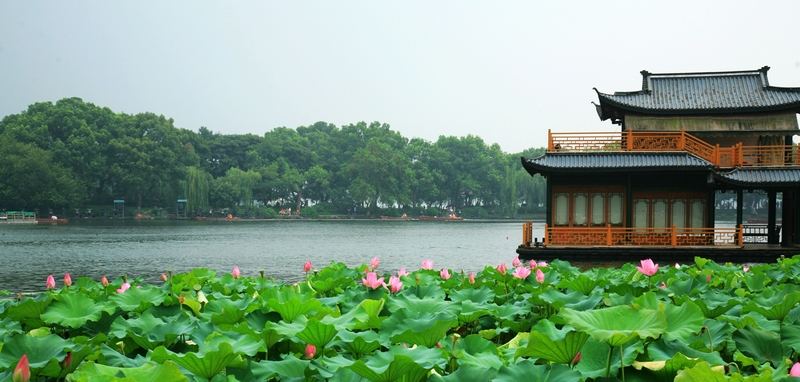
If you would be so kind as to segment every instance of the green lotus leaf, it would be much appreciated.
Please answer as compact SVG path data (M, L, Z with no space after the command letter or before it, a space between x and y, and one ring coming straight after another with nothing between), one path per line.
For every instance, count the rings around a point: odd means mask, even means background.
M496 304L483 302L474 302L470 300L465 300L460 303L460 308L459 319L461 322L470 323L475 321L484 316L492 315L496 314L498 307Z
M566 289L576 291L584 295L589 295L597 287L599 280L595 278L590 277L585 274L581 273L576 277L568 279L563 279L558 283L558 287L562 289Z
M571 327L565 327L561 329L556 329L554 324L550 321L545 319L538 322L531 330L528 339L527 347L518 349L516 353L517 356L531 356L545 359L551 362L562 364L570 364L585 343L588 338L586 333L574 331Z
M199 353L191 352L180 354L174 353L161 346L152 351L151 356L152 360L160 363L169 360L173 361L196 376L209 379L220 373L237 360L238 356L229 343L224 342L219 345L217 350L204 353Z
M664 310L638 309L628 306L617 306L614 307L583 312L565 308L561 310L560 315L568 324L600 341L606 342L613 346L620 346L639 338L656 338L668 330Z
M436 374L432 375L428 380L434 382L482 382L494 380L497 374L497 370L488 368L484 368L477 366L464 365L459 367L453 373L443 376Z
M473 289L469 288L452 291L450 294L450 299L454 302L459 302L470 301L476 303L490 303L494 301L496 295L488 288L482 285L482 287Z
M743 353L761 362L770 362L773 366L777 366L783 361L784 355L783 348L780 337L777 333L752 327L748 327L736 331L733 335L733 339L736 343L739 350Z
M497 370L504 365L499 355L497 347L491 342L477 335L470 335L458 341L452 351L452 355L458 360L459 367L464 366L473 366Z
M354 354L358 359L362 355L371 353L381 347L380 336L375 332L370 330L368 331L354 333L346 330L341 330L338 334L340 341L344 344L348 351Z
M565 293L555 289L550 289L538 295L538 298L558 309L565 307L576 310L583 311L594 308L602 299L602 294L598 291L588 296L578 291L572 291Z
M70 293L59 296L56 302L47 307L47 310L41 316L43 321L49 324L56 324L71 328L78 328L89 322L98 321L104 312L111 314L115 308L104 302L97 302L81 294L74 294Z
M668 340L679 339L685 342L696 336L703 326L705 319L702 310L690 300L679 306L659 301L654 293L648 292L637 298L633 301L633 305L639 308L659 310L663 306L666 317L667 329L663 336Z
M600 342L590 337L581 349L582 359L574 368L585 378L592 378L605 377L608 365L612 376L616 374L620 367L620 352L618 348L612 348L606 343ZM642 341L635 341L622 347L623 358L622 363L627 366L633 364L639 354L643 352L644 346ZM607 366L609 351L611 355L611 361Z
M102 344L100 347L100 353L102 354L105 365L128 368L132 368L141 366L149 360L139 355L132 359L122 354L111 348L107 344Z
M532 309L532 305L527 301L517 301L513 303L507 303L499 306L494 312L495 317L501 320L514 320L521 316L524 316L530 314Z
M498 382L507 382L526 381L537 382L556 381L560 382L581 381L582 379L579 373L563 365L536 365L532 360L524 360L517 363L502 367L493 381Z
M255 332L246 333L231 331L226 331L222 332L216 331L205 337L199 345L199 353L208 353L219 350L223 343L230 345L235 353L252 357L258 352L266 350L264 341Z
M391 337L392 341L412 343L432 347L445 336L448 330L458 325L457 315L457 307L451 302L427 298L419 299L414 296L402 296L391 300L389 309L394 313L388 319L384 320L381 327L384 333Z
M342 291L355 285L355 272L342 263L332 263L315 274L310 280L311 285L319 294L325 294L330 291Z
M53 300L53 299L50 293L44 293L32 298L24 298L19 302L8 307L4 313L6 317L21 323L27 328L35 328L43 325L40 317L42 313L44 313Z
M109 330L109 335L121 339L129 337L140 346L146 349L153 349L160 344L171 345L176 340L178 336L185 334L190 334L196 326L196 320L183 312L177 315L169 317L165 320L155 316L149 311L145 311L140 317L132 318L127 320L120 316L115 319Z
M260 381L271 380L276 377L282 381L288 381L297 380L301 381L305 380L305 371L311 362L307 360L301 360L289 353L285 358L279 361L263 361L256 363L251 363L250 368L255 379Z
M154 381L176 381L174 382L188 381L187 377L183 375L177 365L171 361L167 361L162 364L151 363L147 363L137 367L127 368L102 365L91 362L84 363L73 373L67 376L67 381L74 382L104 382L108 381L121 382Z
M321 322L332 324L338 328L347 329L363 330L370 329L375 329L379 328L383 320L380 314L384 308L385 300L381 299L377 300L367 299L363 299L358 305L339 317L333 318L329 316L324 318Z
M656 361L663 360L665 361L671 359L680 353L686 355L687 357L700 359L714 365L722 365L726 363L722 358L718 352L714 351L707 352L695 349L690 347L686 344L679 341L666 341L661 339L656 341L649 343L647 347L647 352L650 360Z
M336 356L330 357L322 355L316 359L309 365L309 369L315 370L319 372L320 376L326 380L331 380L332 378L349 376L355 378L346 380L350 380L359 381L363 379L348 368L356 361L337 354ZM343 370L348 370L348 372L343 372Z
M128 312L135 311L141 312L154 305L159 305L164 301L165 295L161 290L151 286L144 286L140 287L132 287L123 293L119 293L112 296L109 299L121 309Z
M724 376L724 368L720 366L712 368L707 362L699 362L694 367L686 369L680 370L673 381L680 382L724 382L730 380Z
M791 310L800 304L800 291L787 291L786 288L771 288L766 290L761 294L755 297L747 304L743 307L745 312L757 312L769 319L781 321L788 315Z
M209 302L206 306L203 315L209 316L209 321L215 325L226 324L234 324L241 321L244 317L247 308L251 300L247 299L244 299L233 301L229 299L216 299Z
M781 340L784 345L792 348L796 353L800 353L800 325L795 324L793 325L786 325L782 326L781 331Z
M349 368L359 375L373 382L407 381L409 382L422 381L429 371L416 363L412 358L402 355L396 355L388 362L384 359L368 363L362 360L355 361ZM373 357L373 361L379 357Z
M3 339L14 334L23 333L21 324L17 321L7 317L0 320L0 342L1 344Z
M649 381L668 382L673 381L679 371L683 369L687 369L692 367L701 361L697 359L691 359L678 352L673 358L665 361L635 361L632 365L634 369L641 370L640 375Z
M732 333L735 330L733 326L727 322L718 320L706 319L704 323L701 333L692 340L687 338L685 342L695 349L704 349L711 351L725 349L734 345L731 338ZM707 362L714 364L711 360Z
M267 299L267 304L270 309L278 313L285 322L292 322L302 315L321 308L323 304L317 299L297 292L291 288L283 288L275 293L274 296Z
M72 350L74 346L72 342L65 340L58 336L52 334L40 337L35 337L22 334L16 334L2 344L2 349L0 352L0 369L4 369L16 366L16 365L23 354L27 354L31 368L36 369L45 367L50 361L55 360L59 362L63 360L67 352Z
M315 319L311 319L307 323L304 329L295 336L306 344L310 343L315 345L319 349L324 348L338 333L337 329L332 325L322 323Z

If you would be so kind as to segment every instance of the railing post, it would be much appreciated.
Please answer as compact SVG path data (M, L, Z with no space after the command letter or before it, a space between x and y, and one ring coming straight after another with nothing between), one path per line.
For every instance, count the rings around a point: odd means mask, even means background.
M532 236L532 222L526 222L524 223L523 224L523 240L522 245L525 247L529 247L531 246Z
M737 243L741 249L742 248L744 247L743 232L743 225L741 224L739 224L737 228Z
M546 247L549 243L549 234L550 234L548 225L545 223L544 227L543 246Z
M612 246L612 234L611 225L609 224L607 224L606 246Z
M632 151L633 149L633 137L632 130L627 130L626 133L626 150L628 151Z
M677 247L677 238L676 227L673 225L671 228L671 243L672 247Z
M554 149L554 145L551 131L552 130L548 129L548 145L547 150L549 151L553 151Z
M720 165L720 148L719 144L716 144L715 146L714 157L714 163L716 167L719 167Z
M685 141L686 143L685 131L681 129L680 134L679 141L679 145L678 150L683 151L685 151Z

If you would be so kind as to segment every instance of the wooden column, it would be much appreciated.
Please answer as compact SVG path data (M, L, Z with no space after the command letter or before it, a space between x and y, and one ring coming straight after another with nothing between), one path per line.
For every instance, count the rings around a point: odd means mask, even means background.
M741 189L737 189L736 192L736 200L737 204L736 209L736 225L737 227L743 224L743 203L744 205L743 190Z
M711 228L715 227L715 191L716 190L712 189L708 192L706 205L707 209L707 218L706 227Z
M776 191L768 191L768 244L778 244L778 238L776 234Z

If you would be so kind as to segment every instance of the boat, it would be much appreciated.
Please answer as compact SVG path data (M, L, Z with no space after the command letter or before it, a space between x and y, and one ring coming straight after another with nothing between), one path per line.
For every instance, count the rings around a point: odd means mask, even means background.
M380 220L391 221L406 221L413 220L406 215L408 214L403 213L400 217L394 216L380 216Z
M420 221L461 221L465 219L462 217L457 216L455 213L452 213L446 216L427 216L423 215L418 217L419 222Z

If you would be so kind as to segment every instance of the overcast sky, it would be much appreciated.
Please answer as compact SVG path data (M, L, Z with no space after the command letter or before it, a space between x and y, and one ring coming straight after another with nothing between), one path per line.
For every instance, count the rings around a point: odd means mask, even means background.
M262 134L277 126L295 127L325 120L339 125L360 121L383 121L406 136L434 140L440 135L477 135L509 152L545 145L546 131L609 131L619 127L599 120L590 102L596 99L592 87L608 92L641 88L640 69L655 72L739 70L771 66L770 83L777 86L800 86L800 2L671 1L652 6L650 1L502 1L222 1L184 1L0 1L0 116L22 111L31 103L74 96L124 113L153 112L173 118L177 127L196 130L203 125L216 132Z

